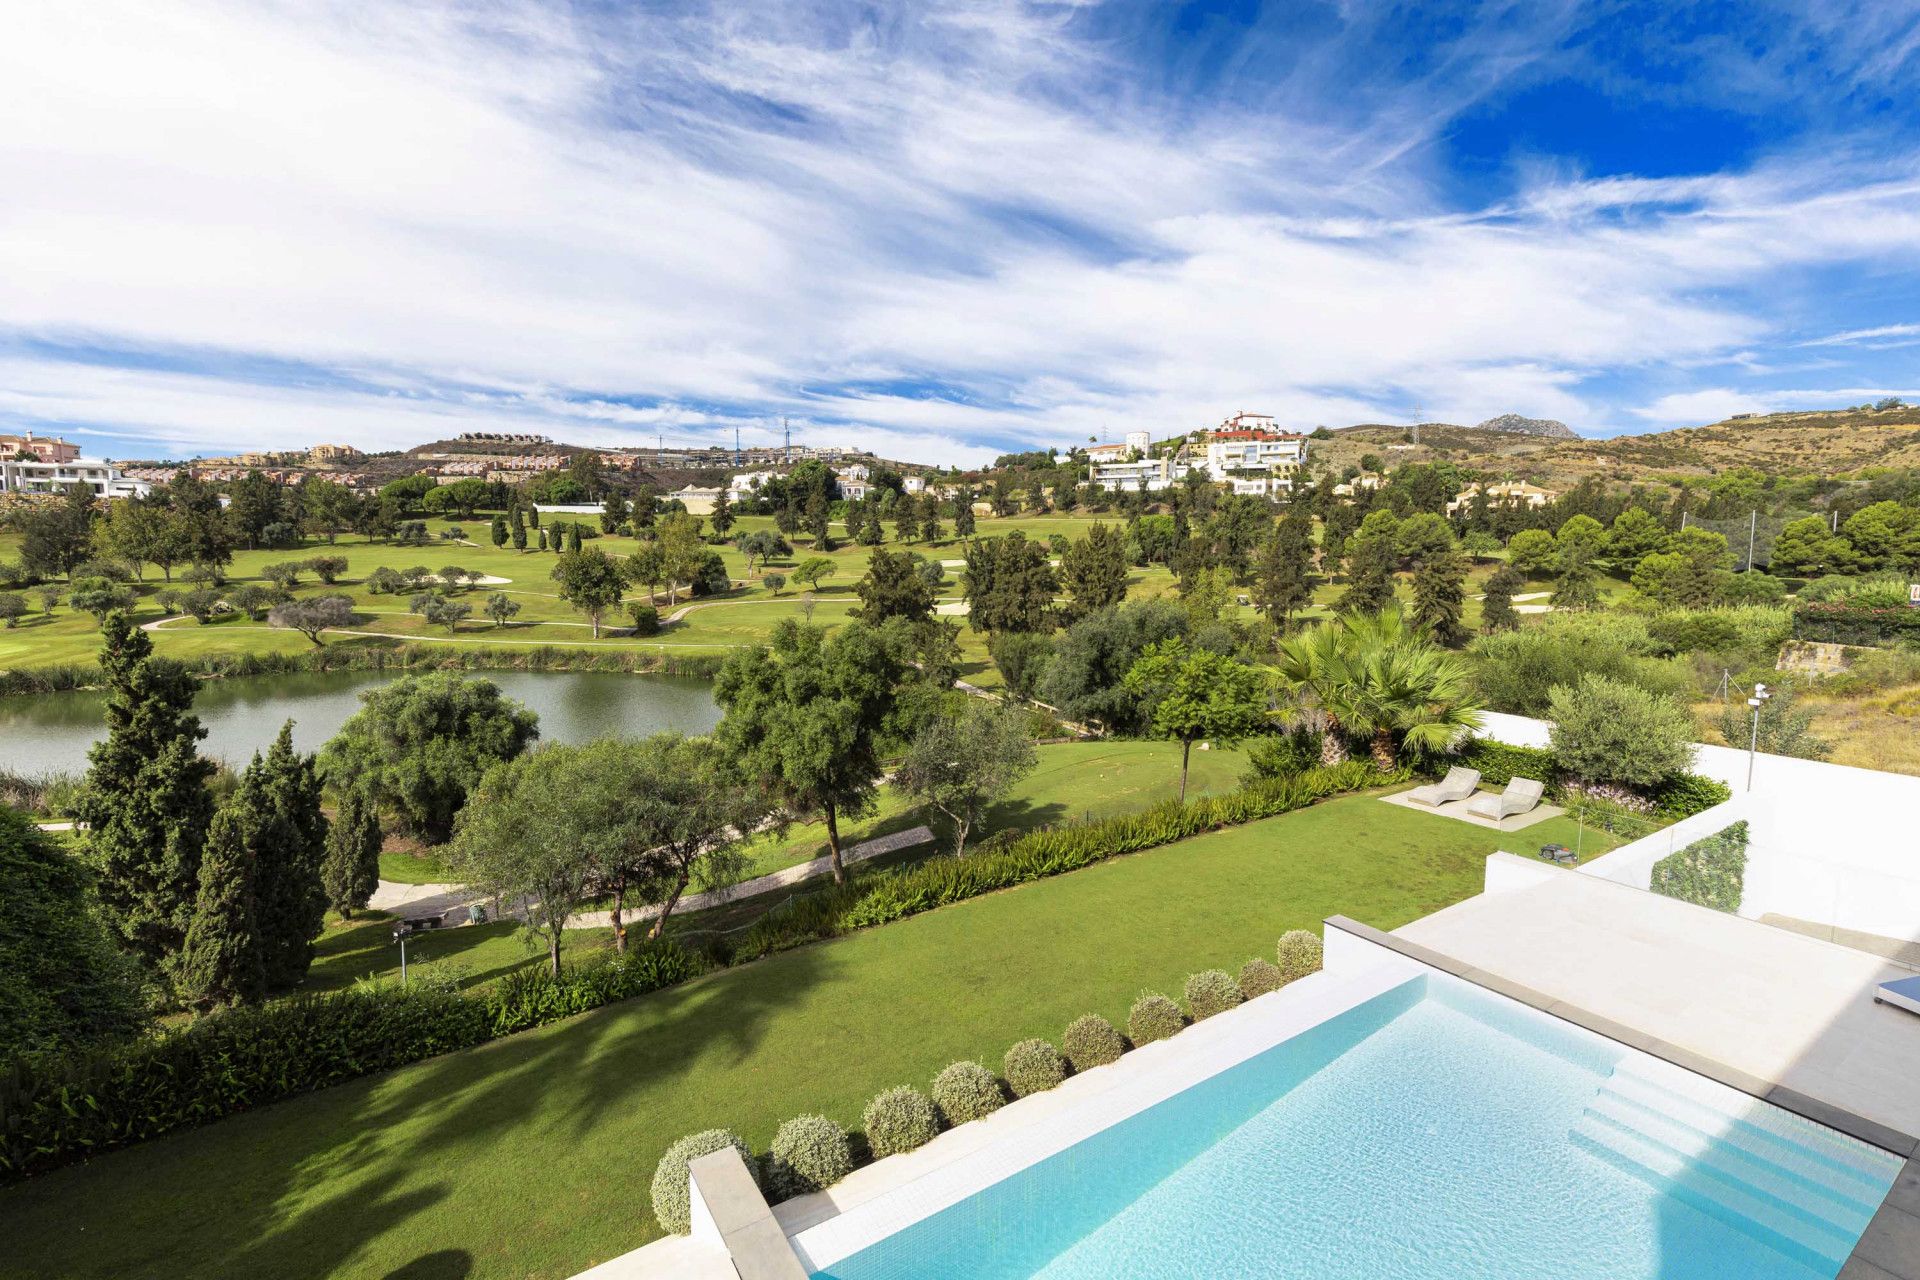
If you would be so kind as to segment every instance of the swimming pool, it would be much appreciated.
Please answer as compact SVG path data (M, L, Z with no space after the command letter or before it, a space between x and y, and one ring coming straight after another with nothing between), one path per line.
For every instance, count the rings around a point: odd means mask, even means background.
M1465 983L1439 974L1413 978L1125 1119L812 1273L819 1280L1121 1280L1125 1278L1268 1276L1432 1280L1449 1277L1607 1277L1622 1280L1801 1280L1834 1276L1898 1173L1899 1158Z

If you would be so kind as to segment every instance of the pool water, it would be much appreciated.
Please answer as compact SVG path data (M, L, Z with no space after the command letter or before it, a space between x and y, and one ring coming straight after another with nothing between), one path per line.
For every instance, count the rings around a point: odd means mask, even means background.
M1406 1278L1607 1277L1611 1280L1804 1280L1834 1276L1900 1167L1897 1158L1463 983L1418 978L1218 1075L815 1273L819 1280L894 1280L1038 1277L1047 1280L1245 1276Z

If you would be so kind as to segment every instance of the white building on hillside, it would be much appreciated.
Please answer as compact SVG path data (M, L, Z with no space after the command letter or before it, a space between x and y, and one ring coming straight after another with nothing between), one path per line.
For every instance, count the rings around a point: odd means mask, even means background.
M1124 438L1125 447L1136 457L1144 457L1150 452L1152 439L1150 431L1129 431Z
M776 472L769 470L736 473L730 477L728 485L731 494L736 497L755 492L776 476Z
M1194 443L1204 442L1206 465L1210 477L1218 483L1239 476L1261 475L1289 477L1305 463L1308 442L1303 434L1277 431L1271 427L1272 419L1265 415L1243 414L1227 420L1222 428L1197 438Z
M152 488L147 482L126 477L110 463L103 460L79 458L60 461L40 459L25 461L0 458L0 492L17 493L61 493L74 483L85 483L97 497L104 499L147 496Z
M1095 464L1090 470L1090 482L1110 492L1132 491L1157 492L1169 489L1189 468L1168 458L1143 458L1134 460Z

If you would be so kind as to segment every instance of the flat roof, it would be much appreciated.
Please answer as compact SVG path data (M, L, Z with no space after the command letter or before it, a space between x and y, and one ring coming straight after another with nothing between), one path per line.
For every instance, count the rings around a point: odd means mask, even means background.
M1394 931L1404 939L1688 1051L1759 1085L1778 1085L1914 1138L1920 1130L1920 1017L1873 1000L1878 983L1914 975L1914 970L1871 954L1568 870L1495 854L1539 870L1534 882L1473 897Z

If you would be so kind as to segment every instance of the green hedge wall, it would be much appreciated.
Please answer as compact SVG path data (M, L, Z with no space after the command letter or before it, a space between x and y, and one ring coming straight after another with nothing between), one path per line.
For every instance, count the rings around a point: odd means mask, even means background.
M178 1031L72 1055L28 1055L11 1062L0 1076L0 1180L10 1179L335 1084L418 1061L686 980L701 971L696 958L669 942L631 949L627 956L565 967L557 980L543 970L519 976L471 996L382 983L232 1010L200 1019Z
M1651 886L1653 892L1728 913L1737 912L1743 896L1744 871L1747 859L1748 823L1743 820L1688 845L1656 863L1652 869Z
M1567 778L1551 749L1519 746L1484 738L1473 738L1454 756L1437 758L1433 763L1437 774L1456 763L1480 770L1482 787L1502 788L1516 775L1546 782L1549 794L1557 794ZM1646 794L1658 816L1675 821L1728 801L1731 789L1714 780L1690 773L1671 776Z
M1886 646L1902 641L1920 642L1920 609L1908 607L1876 607L1855 605L1843 601L1801 602L1793 611L1793 637L1798 639L1867 646Z

